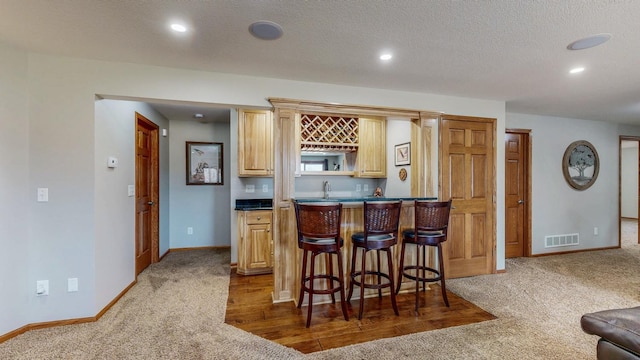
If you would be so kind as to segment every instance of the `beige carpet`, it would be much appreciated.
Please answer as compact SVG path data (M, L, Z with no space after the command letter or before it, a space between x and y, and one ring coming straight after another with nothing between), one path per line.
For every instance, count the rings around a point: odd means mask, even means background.
M578 321L583 313L605 309L640 305L640 277L640 248L635 231L627 231L621 249L532 258L507 259L506 273L451 280L447 284L450 290L497 316L496 320L380 340L306 355L224 324L225 305L228 292L229 251L191 251L170 253L162 262L153 265L141 274L136 285L97 322L32 331L0 344L0 359L299 359L571 359L595 359L596 336L583 334Z

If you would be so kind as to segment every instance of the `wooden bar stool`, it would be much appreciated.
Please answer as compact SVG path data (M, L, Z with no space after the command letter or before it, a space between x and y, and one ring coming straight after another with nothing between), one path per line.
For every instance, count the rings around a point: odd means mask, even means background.
M334 305L335 303L335 293L339 291L342 310L345 320L349 319L344 293L344 272L341 251L344 241L340 236L342 209L342 204L336 203L326 204L310 203L304 204L295 202L295 209L298 233L298 247L303 250L303 256L300 293L297 308L301 307L305 292L309 293L308 304L308 311L306 327L310 326L314 294L330 294ZM320 254L327 254L328 262L328 274L315 274L315 257ZM326 288L318 289L313 286L316 279L326 279L328 283ZM337 276L333 274L333 268L332 255L336 255L338 263L338 272ZM311 253L309 276L307 274L308 253Z
M402 278L405 277L416 281L416 290L415 311L418 312L419 302L419 283L422 282L424 292L427 282L435 282L440 281L442 296L447 307L449 307L449 304L446 292L444 266L442 248L441 244L447 239L447 231L451 204L451 200L443 202L425 201L415 201L415 221L414 228L403 230L403 241L401 251L398 282L396 292L399 293ZM426 265L426 246L437 247L438 261L439 268L437 270ZM405 248L407 244L412 244L416 245L416 265L404 265ZM422 250L422 264L420 264L420 250ZM412 269L416 272L414 274L410 273Z
M368 202L364 201L364 232L352 234L352 241L353 245L350 276L349 294L346 301L350 301L353 291L354 285L360 286L360 298L358 319L362 318L364 303L364 288L378 289L378 297L382 298L382 289L389 286L392 305L395 314L399 316L394 289L394 280L391 247L397 243L398 230L401 207L401 201L386 202ZM375 249L377 257L377 270L367 269L366 259L367 252ZM388 273L383 272L381 268L380 251L386 252ZM360 270L356 270L356 257L358 249L362 250ZM367 275L373 275L377 282L366 282ZM382 281L383 277L386 281Z

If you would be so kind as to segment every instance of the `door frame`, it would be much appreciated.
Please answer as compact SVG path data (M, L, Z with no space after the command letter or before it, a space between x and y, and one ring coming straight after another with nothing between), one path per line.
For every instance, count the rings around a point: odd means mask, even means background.
M523 147L525 153L523 157L525 162L524 167L525 177L524 202L525 210L524 219L525 223L523 227L523 257L530 257L532 253L532 245L531 241L532 235L532 221L531 217L532 209L532 167L532 148L531 129L506 128L504 133L520 134L526 136L526 141ZM506 218L505 220L505 229L506 227Z
M138 112L135 112L134 153L138 145L136 144L138 127L141 125L151 129L151 165L152 169L148 172L152 182L151 191L151 199L154 203L154 206L151 206L151 264L156 263L159 261L159 175L159 126ZM136 239L135 235L138 230L136 225L134 236L134 254L135 256ZM138 165L136 161L134 174L136 174ZM134 265L134 273L137 278L136 269ZM134 194L138 193L137 187ZM136 212L133 217L137 216Z
M622 149L622 141L636 141L640 146L640 136L633 136L619 135L618 158L618 224L618 247L622 247ZM640 196L639 196L637 200L636 206L638 210L639 223L640 221ZM638 193L640 194L640 172L637 187L638 185ZM636 231L638 236L637 243L640 244L640 231ZM639 149L638 161L640 167L640 151ZM640 222L639 224L638 230L640 230Z

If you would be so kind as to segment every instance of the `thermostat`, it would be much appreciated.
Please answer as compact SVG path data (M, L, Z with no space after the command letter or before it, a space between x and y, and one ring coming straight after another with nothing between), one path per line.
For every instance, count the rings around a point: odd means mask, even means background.
M116 168L118 165L118 159L114 157L109 157L108 160L108 167L111 168Z

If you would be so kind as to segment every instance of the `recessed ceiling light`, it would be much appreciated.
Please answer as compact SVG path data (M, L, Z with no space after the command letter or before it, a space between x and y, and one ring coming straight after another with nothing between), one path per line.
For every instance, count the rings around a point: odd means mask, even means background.
M281 37L283 33L282 27L278 24L270 21L259 21L250 25L249 30L252 35L257 38L264 40L273 40L277 39Z
M380 60L387 61L391 59L392 59L393 55L389 53L386 53L379 56Z
M186 30L187 30L185 26L180 24L174 23L175 24L171 24L171 29L177 32L186 32Z
M195 117L193 118L200 119L204 118L204 115L200 113L197 113L193 115Z
M584 71L586 69L583 67L577 67L570 70L571 75L572 74L580 73Z
M601 33L603 34L598 34L587 37L573 42L568 45L566 49L573 50L580 50L589 48L597 46L602 44L610 39L613 35L606 33Z

